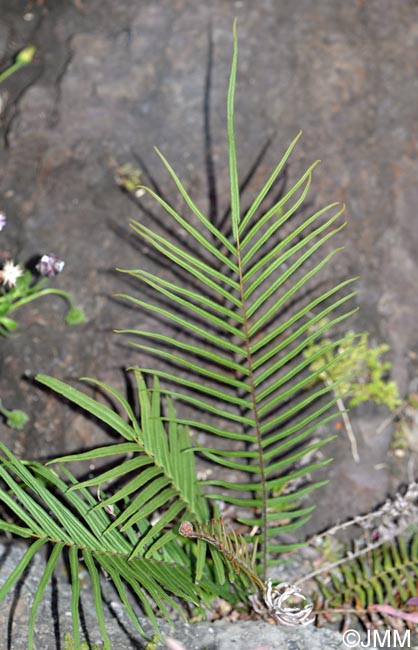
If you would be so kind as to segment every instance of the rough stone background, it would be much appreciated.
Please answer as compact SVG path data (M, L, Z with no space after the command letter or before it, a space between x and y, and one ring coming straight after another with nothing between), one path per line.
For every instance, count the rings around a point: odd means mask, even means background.
M392 349L393 375L405 396L416 383L418 350L418 230L417 215L418 193L418 4L413 0L354 0L350 2L295 0L222 1L182 0L83 0L84 11L74 0L51 0L29 6L25 0L0 0L0 59L4 66L19 49L31 42L39 48L34 63L1 85L0 148L0 207L10 219L0 239L0 254L25 262L36 253L55 252L66 260L66 270L53 284L70 292L87 313L88 323L75 329L64 326L64 306L59 299L45 299L21 310L19 334L1 342L0 395L6 406L25 409L32 418L23 432L10 431L0 423L0 437L21 457L40 457L84 447L109 439L94 423L60 403L29 380L38 371L70 381L84 375L96 377L124 390L123 368L139 360L122 339L115 338L112 328L147 326L147 317L110 297L129 288L114 267L159 269L128 230L128 219L141 213L113 181L115 163L135 162L139 156L163 190L177 202L173 187L152 149L157 144L177 170L195 200L205 208L208 194L205 163L204 90L209 53L208 30L212 28L211 128L220 207L228 204L225 103L231 52L231 24L237 15L240 45L236 117L240 172L243 177L268 138L275 136L250 186L257 189L300 128L305 132L290 165L290 178L296 178L314 159L321 158L309 199L316 208L338 199L347 203L348 226L338 239L346 248L334 273L360 275L356 329L368 328L374 341L390 343ZM378 505L395 486L411 477L415 465L389 455L390 427L377 436L376 429L388 413L364 407L354 419L362 462L355 466L343 432L330 451L335 461L327 473L331 483L323 492L310 532Z
M248 621L231 624L224 620L211 623L187 624L177 623L173 628L162 622L161 628L163 635L181 642L187 650L265 650L345 650L342 635L330 629L310 626L298 629L281 628L262 621ZM41 604L35 629L35 650L62 650L64 634L71 632L71 590L60 574L65 572L63 566L52 589L48 588ZM44 568L45 560L37 556L17 595L11 595L0 605L0 620L2 624L2 636L0 643L2 649L23 650L27 649L27 628L30 609L39 580L39 574ZM145 642L140 640L124 609L111 591L105 587L105 601L104 608L108 633L114 650L147 650ZM86 585L81 591L81 601L85 624L80 630L81 638L85 629L90 646L98 650L102 650L101 637L94 611L94 601ZM4 580L22 557L23 546L6 546L0 544L0 579ZM152 629L147 620L140 616L139 620L147 632L152 636ZM51 625L51 611L55 613L54 626ZM161 650L167 645L159 642L157 650ZM361 649L359 644L350 646L355 650Z

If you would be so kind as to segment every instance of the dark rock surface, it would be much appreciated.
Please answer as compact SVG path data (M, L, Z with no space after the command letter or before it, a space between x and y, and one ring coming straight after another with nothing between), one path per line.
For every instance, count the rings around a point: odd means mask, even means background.
M32 418L23 432L10 431L0 423L0 437L18 456L36 458L89 446L109 439L95 424L33 385L29 379L39 371L69 381L91 375L125 391L122 368L138 362L138 357L111 329L154 326L147 316L111 298L114 293L133 289L114 269L146 267L151 272L159 268L128 230L129 217L140 217L152 225L154 217L142 213L114 184L114 165L141 159L162 189L178 205L173 187L152 149L156 144L172 163L199 205L206 207L208 194L205 164L204 89L208 58L208 28L213 27L212 83L210 96L212 141L220 210L228 206L225 102L230 61L232 19L237 15L240 45L236 116L240 173L244 177L266 140L274 133L273 142L257 169L250 190L258 188L300 128L305 132L289 167L292 180L318 157L323 161L315 174L310 199L316 209L337 199L346 202L348 226L336 239L347 248L332 271L339 276L360 275L356 329L368 328L375 342L387 341L392 347L393 375L405 395L417 374L418 336L418 212L418 79L416 57L418 41L418 4L412 0L359 0L347 3L324 0L208 2L188 0L135 1L85 0L83 12L72 0L52 0L28 9L24 0L0 0L0 58L5 62L24 45L34 43L38 49L35 62L1 85L0 207L10 219L0 238L0 252L22 262L37 253L54 252L67 261L65 271L53 284L69 291L87 313L87 324L71 328L63 324L64 308L59 299L44 299L20 310L20 332L0 344L0 395L6 406L25 409ZM343 431L329 453L336 459L327 474L331 484L323 491L310 532L376 506L397 483L408 480L407 460L389 457L390 429L375 433L387 412L363 407L354 422L359 440L361 463L355 466Z

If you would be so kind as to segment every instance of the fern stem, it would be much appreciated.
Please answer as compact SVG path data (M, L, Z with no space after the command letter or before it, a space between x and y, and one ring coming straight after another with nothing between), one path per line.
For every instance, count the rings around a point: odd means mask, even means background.
M241 305L241 309L243 320L243 327L245 338L244 342L245 346L248 375L257 442L260 476L260 481L262 488L262 529L263 540L261 548L262 552L262 575L266 579L267 567L267 534L268 530L267 507L267 493L265 465L263 451L260 417L258 411L257 401L250 341L249 324L247 313L243 275L243 267L241 254L239 233L237 233L236 245L237 249L237 259L238 267Z

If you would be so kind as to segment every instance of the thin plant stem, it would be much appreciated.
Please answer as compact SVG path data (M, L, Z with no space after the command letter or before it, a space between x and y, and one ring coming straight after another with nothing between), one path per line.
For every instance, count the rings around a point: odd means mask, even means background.
M17 71L22 67L25 65L19 62L16 62L0 74L0 83L1 83Z
M358 450L357 441L344 403L342 399L334 388L333 392L336 398L336 403L341 415L344 425L346 432L348 436L351 448L352 456L355 462L359 464L360 460ZM334 383L329 379L325 377L324 382L330 388Z
M71 308L75 308L75 305L71 299L69 294L65 291L51 288L47 288L33 294L29 296L21 298L12 304L10 311L12 311L40 297L48 295L57 295L62 297L67 300Z
M299 585L325 572L327 573L331 572L336 568L342 565L368 553L373 550L378 548L387 540L383 539L373 544L372 544L356 552L350 553L348 555L333 563L331 563L323 567L317 569L305 575L294 582L294 585Z

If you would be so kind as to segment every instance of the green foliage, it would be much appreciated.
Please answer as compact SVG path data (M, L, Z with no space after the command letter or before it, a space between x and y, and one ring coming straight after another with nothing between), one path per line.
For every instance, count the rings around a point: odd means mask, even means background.
M352 408L365 401L371 401L377 404L385 404L392 412L402 403L396 382L387 380L386 376L391 367L390 362L380 359L390 348L385 343L375 347L370 347L368 341L368 333L356 334L352 332L348 332L343 342L335 349L329 349L321 355L320 348L331 343L331 339L323 338L318 342L312 343L305 352L306 357L311 360L310 369L314 372L320 371L317 380L325 382L339 382L339 392L349 396L349 404ZM326 370L319 370L326 364L331 364ZM317 328L321 327L326 321L318 323Z
M102 499L99 508L105 508L118 503L126 505L110 526L109 530L120 528L122 532L129 530L144 518L149 517L167 503L171 504L158 521L146 531L141 530L142 536L132 551L132 557L146 551L148 558L177 535L170 529L166 535L159 538L156 545L152 543L155 537L168 526L181 519L183 512L199 521L204 521L208 515L207 505L197 480L192 447L189 432L185 427L174 422L166 430L161 412L161 403L158 380L156 378L152 391L148 391L142 377L137 372L136 376L141 422L137 421L130 405L121 395L101 382L89 380L111 394L125 410L130 420L130 425L110 409L60 381L40 375L38 380L91 413L110 426L128 442L57 459L53 462L67 462L77 460L86 460L90 461L119 453L136 454L124 463L79 484L77 488L99 486L123 476L126 481L132 473L133 478L112 496ZM136 494L129 505L124 504L125 497ZM173 415L173 406L169 400L168 405L169 413Z
M66 318L66 323L69 325L74 325L81 324L85 322L85 316L81 307L71 306L67 313Z
M120 166L116 169L115 178L118 185L128 192L133 193L140 190L142 181L142 174L141 170L135 167L131 164L127 163Z
M36 52L36 48L33 46L27 46L17 54L16 58L16 62L19 66L23 66L27 65L31 63L34 57Z
M58 470L17 460L5 447L1 447L0 476L4 483L0 496L7 512L0 524L2 530L32 540L25 556L0 590L0 599L6 595L36 552L48 545L52 549L30 613L30 645L32 649L37 608L45 588L61 556L68 556L71 571L73 632L75 643L80 643L78 608L80 585L77 566L82 561L90 577L104 648L110 647L104 621L100 571L108 575L139 634L145 634L125 591L133 591L158 634L156 611L169 619L171 609L179 609L178 598L197 607L218 595L233 602L256 586L262 591L267 570L292 546L279 542L276 536L296 529L309 519L314 506L303 500L325 482L308 482L310 474L330 461L321 459L301 462L332 439L311 440L315 430L335 417L336 392L344 376L319 388L311 386L351 351L342 340L325 341L326 332L354 311L346 306L355 293L346 291L351 280L339 282L310 298L309 288L340 248L329 248L330 240L345 226L338 221L343 210L335 202L307 217L296 216L308 193L315 163L309 167L283 196L266 209L261 209L300 137L296 137L247 210L241 210L234 128L234 98L237 64L237 41L234 27L234 49L227 104L231 227L223 231L200 211L163 155L157 152L193 216L188 221L150 188L144 188L192 245L181 245L134 220L133 229L185 279L185 283L139 270L124 271L154 290L155 302L127 295L126 300L165 321L172 329L168 335L159 329L129 331L141 340L131 342L142 353L160 357L166 364L165 369L134 368L139 412L117 391L96 380L88 380L109 394L119 411L58 380L39 375L37 380L98 419L121 437L121 442L55 459ZM91 478L79 482L65 467L71 461L112 461L110 467L98 469ZM227 533L218 516L218 500L239 508L237 519L246 534ZM215 467L214 478L198 481L194 456L198 455ZM197 535L178 536L178 529L195 522ZM203 445L190 436L189 427L207 434ZM308 360L304 353L321 338L325 340ZM258 545L251 546L250 530L258 532ZM17 299L18 307L36 294ZM271 599L280 598L269 585ZM204 528L211 515L215 515L214 523Z
M57 295L65 299L69 304L69 309L66 316L66 323L70 325L80 324L85 322L85 317L82 309L74 305L70 296L66 291L46 287L46 279L36 280L29 270L22 272L19 267L18 273L22 273L16 280L16 284L8 289L4 287L0 287L0 336L7 337L18 328L18 322L9 316L12 312L30 302L39 298L50 295ZM4 416L7 426L14 429L22 429L28 421L29 417L24 411L18 410L8 410L3 407L0 400L0 413Z
M230 576L230 581L234 582L231 571L247 581L246 586L252 586L255 590L259 589L264 590L264 584L257 575L256 557L257 537L251 549L242 535L236 533L231 526L228 534L222 517L216 520L212 519L211 523L206 522L205 528L199 523L196 531L190 522L184 521L179 528L180 535L192 539L198 539L197 549L198 553L196 576L196 580L200 582L206 562L207 545L208 545L214 560L218 580L222 585L225 581L225 574L217 553L213 553L211 549L215 548L225 563Z
M121 434L123 442L52 461L58 463L80 460L113 459L113 466L87 481L80 482L64 467L59 472L34 462L21 462L4 445L0 444L0 478L4 486L0 491L0 499L6 511L0 522L0 529L32 541L22 559L0 590L0 602L21 576L34 554L47 547L52 549L34 598L29 621L29 648L33 647L34 629L38 607L46 586L61 557L67 558L71 569L73 636L77 647L80 642L78 609L80 593L79 563L83 563L89 575L93 591L97 618L106 648L110 647L104 620L100 573L104 572L112 583L139 634L146 635L127 595L132 590L158 634L158 624L151 601L168 621L173 608L182 612L175 597L197 606L202 602L224 593L215 583L208 566L198 586L193 579L194 556L192 545L181 547L172 525L174 519L186 516L203 520L206 510L197 480L190 440L183 427L170 425L167 434L159 414L158 391L147 391L142 381L138 381L142 426L134 419L131 409L127 407L130 424L109 408L56 380L39 377L42 382L85 408ZM115 485L122 475L131 479L121 488L114 488L107 498L101 490L94 496L88 488L101 485ZM124 398L112 390L112 394L124 405ZM133 491L136 495L126 507L127 498ZM152 519L157 510L161 515L157 522Z
M18 323L9 317L9 314L32 301L48 295L56 295L65 299L69 305L69 310L66 317L66 322L71 325L78 324L85 322L84 314L81 308L75 306L69 294L65 291L46 287L46 281L43 279L36 281L28 269L16 280L16 285L7 290L0 287L0 335L6 336L17 328Z
M175 423L181 423L212 436L213 445L199 447L200 454L217 466L216 478L206 480L207 497L217 500L221 488L223 501L253 511L240 517L239 522L260 529L259 569L262 576L287 547L277 542L277 534L294 530L309 519L313 507L300 505L302 497L323 483L303 484L303 476L327 464L328 460L312 462L298 469L296 464L307 455L325 445L329 439L312 442L311 435L317 427L335 417L333 407L336 401L333 390L341 378L318 390L308 389L335 361L321 361L315 370L309 370L310 363L337 349L342 341L320 344L313 359L307 360L303 352L334 325L353 313L345 306L354 293L345 293L350 280L332 286L309 301L302 298L311 283L340 249L328 247L331 239L345 225L338 222L344 209L333 203L298 221L295 215L307 196L316 162L309 167L283 196L264 212L260 208L283 169L300 136L295 138L263 187L245 212L241 210L234 128L234 97L237 66L236 33L227 104L231 220L229 230L222 231L201 212L164 156L157 152L192 215L188 221L164 199L147 186L143 188L166 213L181 234L178 241L189 241L187 247L152 230L142 222L132 221L133 230L170 264L177 278L173 280L141 270L123 271L144 283L156 295L153 303L127 294L122 297L164 321L171 330L171 334L162 333L160 329L128 331L142 340L131 342L143 354L160 357L166 362L166 369L154 371L141 364L139 371L157 375L170 387L169 392L182 404L200 414L167 419ZM289 494L283 494L285 487L294 479L302 479L302 486ZM330 320L311 334L312 328L327 316ZM294 218L297 223L282 235L281 231ZM240 478L230 478L230 470L236 472ZM227 470L219 479L220 467ZM293 312L288 303L297 305Z
M24 412L20 410L9 410L5 408L0 399L0 414L5 418L7 426L11 427L10 428L19 430L23 429L25 425L29 419L28 415Z
M407 421L405 417L401 417L398 422L397 422L392 435L391 448L393 450L403 456L409 448L409 444L408 425Z
M370 548L362 555L330 571L326 578L317 580L322 598L317 609L329 615L340 616L346 614L355 615L368 626L371 614L375 622L380 616L388 624L387 615L397 615L390 608L395 609L402 620L402 612L408 613L408 600L416 596L418 585L418 535L411 538L399 537L376 548Z
M154 636L152 640L148 642L146 646L145 645L145 650L157 650L157 648L158 638Z

